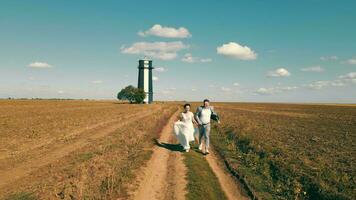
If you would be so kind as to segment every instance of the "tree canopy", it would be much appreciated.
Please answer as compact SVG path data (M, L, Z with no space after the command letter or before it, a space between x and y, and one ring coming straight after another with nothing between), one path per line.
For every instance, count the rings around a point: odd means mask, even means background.
M117 98L120 100L127 100L131 103L143 103L144 99L145 99L146 95L143 89L137 88L131 85L129 85L123 89L118 93Z

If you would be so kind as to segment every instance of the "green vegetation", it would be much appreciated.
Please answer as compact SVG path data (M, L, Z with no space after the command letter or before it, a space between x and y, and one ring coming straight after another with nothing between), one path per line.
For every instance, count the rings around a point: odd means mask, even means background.
M187 190L188 188L187 199L190 200L213 200L217 199L222 200L227 199L219 184L218 180L203 155L198 152L192 151L185 154L185 163L188 169L188 183Z
M356 199L356 169L352 166L356 166L355 153L356 107L313 105L249 104L225 104L217 106L224 123L220 126L215 126L212 132L212 142L214 146L223 157L232 171L240 176L255 195L262 199Z
M16 193L11 195L7 198L5 199L8 200L34 200L38 199L31 193L25 192L18 192L20 193Z
M94 154L90 152L87 152L79 154L77 158L79 162L84 162L88 160L89 160L94 157Z
M120 100L127 100L131 103L135 102L136 103L142 103L146 96L146 95L143 89L133 87L131 84L123 89L118 93L117 98Z

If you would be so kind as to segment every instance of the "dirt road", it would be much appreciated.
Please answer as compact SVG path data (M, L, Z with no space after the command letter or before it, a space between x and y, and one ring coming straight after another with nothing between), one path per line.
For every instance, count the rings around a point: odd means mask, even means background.
M224 192L229 200L246 200L248 199L247 195L243 193L241 187L238 183L236 179L229 173L224 165L224 164L215 153L214 151L210 151L212 152L206 158L210 166L219 180L221 187Z
M135 184L139 185L131 195L131 199L136 200L156 199L157 200L169 200L174 199L179 200L184 199L187 192L186 188L188 181L186 177L187 171L188 170L183 161L184 158L182 152L179 151L179 145L175 145L177 142L172 133L172 128L178 114L178 110L170 119L169 121L162 131L156 147L154 148L152 157L144 168L139 174ZM221 164L221 162L215 154L213 153L205 157L217 177L222 188L226 194L227 198L231 200L248 199L241 189L237 182L234 179Z
M132 195L132 199L136 200L157 199L176 199L178 200L185 199L185 187L187 183L185 176L187 170L183 162L183 158L181 152L177 151L173 151L170 149L164 148L164 144L170 144L175 143L172 132L172 125L176 118L178 111L169 119L167 125L163 129L160 136L159 141L160 146L156 146L153 151L153 154L146 166L138 177L137 181L139 185L136 191Z

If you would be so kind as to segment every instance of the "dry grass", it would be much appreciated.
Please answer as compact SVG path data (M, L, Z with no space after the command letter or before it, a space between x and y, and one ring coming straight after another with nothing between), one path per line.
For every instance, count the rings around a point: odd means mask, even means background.
M221 114L223 125L215 127L212 142L224 157L232 169L245 179L258 196L265 199L356 199L356 167L356 146L356 108L351 106L305 105L271 104L226 104L216 104L216 109Z
M5 111L1 113L1 132L0 136L2 140L0 146L2 153L0 159L0 173L33 160L39 161L44 160L48 152L58 151L62 147L74 149L70 153L55 161L30 171L24 176L10 184L5 184L0 189L1 197L8 197L12 199L23 199L36 197L42 199L51 199L55 198L66 199L113 199L119 197L125 198L127 194L127 185L134 176L134 170L143 164L151 156L152 139L156 137L168 118L176 109L176 105L172 104L139 105L119 104L112 102L80 101L0 101L0 108ZM110 127L105 135L98 134L99 130L104 129ZM85 141L84 145L73 148L71 144L79 145L79 141ZM120 128L114 128L118 125L123 124Z

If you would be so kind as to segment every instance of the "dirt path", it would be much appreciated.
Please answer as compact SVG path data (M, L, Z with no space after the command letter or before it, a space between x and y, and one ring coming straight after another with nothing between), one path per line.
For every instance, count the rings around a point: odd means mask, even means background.
M241 188L242 188L235 179L227 170L222 160L218 158L218 156L213 152L215 151L210 151L210 153L206 158L210 166L217 177L221 186L222 189L226 195L229 200L247 200L249 199L246 194L243 193Z
M105 124L105 126L95 126L94 128L86 130L85 132L81 133L79 138L77 138L70 142L53 147L50 151L36 157L30 160L28 160L20 164L9 169L0 170L0 188L12 183L22 177L41 167L51 163L86 145L87 145L94 140L105 136L122 127L144 118L153 113L149 112L143 115L139 112L136 117L131 117L117 123L113 123Z
M132 199L137 200L157 199L161 200L166 199L172 200L171 199L181 200L185 199L185 189L187 182L185 178L186 174L186 168L183 162L183 158L181 152L172 150L172 149L156 146L153 151L153 154L147 165L144 169L139 175L137 180L139 185L137 190L132 193ZM169 120L167 124L163 129L159 140L160 144L164 144L171 145L176 143L172 133L172 127L178 113L178 110Z
M177 142L172 133L172 127L178 113L178 110L169 120L166 126L163 129L159 141L160 146L154 147L152 156L143 170L139 174L136 182L138 185L137 189L130 195L132 200L144 200L148 199L163 200L181 200L185 199L187 182L186 177L187 169L183 161L183 156L181 152L174 150ZM230 200L247 200L249 199L243 191L238 183L232 175L227 170L223 163L213 151L206 158L211 168L217 177L222 189L228 198ZM165 148L164 146L169 146Z

